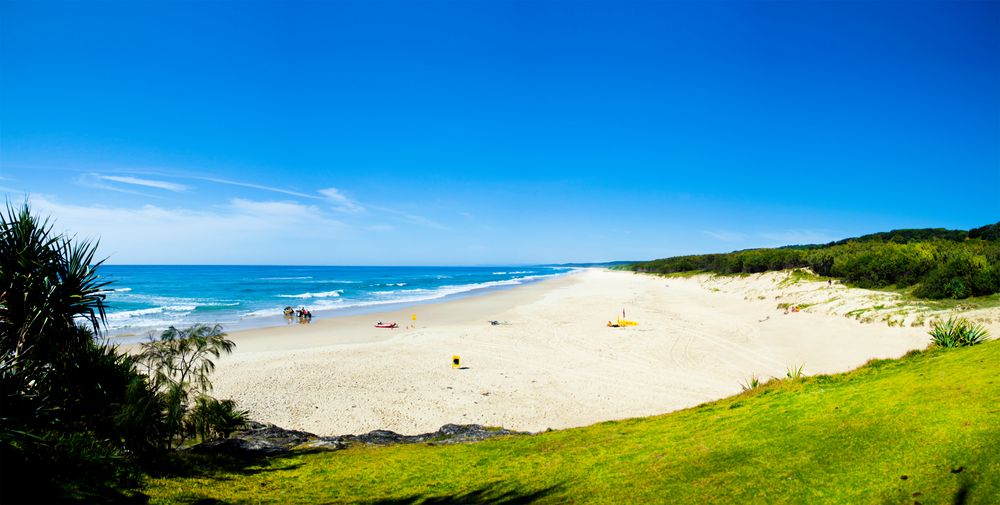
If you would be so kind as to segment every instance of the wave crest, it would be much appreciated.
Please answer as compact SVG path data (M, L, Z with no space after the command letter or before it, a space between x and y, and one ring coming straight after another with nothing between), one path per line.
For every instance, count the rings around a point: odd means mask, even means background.
M315 293L311 292L296 294L283 294L277 296L283 298L305 299L316 298L320 298L339 297L343 290L332 290L334 291L320 292Z

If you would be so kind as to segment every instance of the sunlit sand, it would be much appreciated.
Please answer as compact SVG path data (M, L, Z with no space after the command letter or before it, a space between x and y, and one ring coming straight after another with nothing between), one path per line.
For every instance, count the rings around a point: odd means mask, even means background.
M772 299L746 296L745 292L762 289L761 280L729 281L728 289L719 290L698 279L676 279L594 269L514 289L388 313L317 320L310 324L236 332L237 352L221 359L214 379L218 398L232 397L256 419L319 434L358 433L380 428L406 433L427 432L447 423L476 423L530 431L575 427L608 420L665 413L740 392L740 384L753 374L763 378L783 377L789 367L803 365L808 375L849 370L873 358L895 357L928 344L926 328L864 324L841 316L806 312L784 314ZM611 329L606 324L624 311L639 326ZM399 329L374 328L376 321L397 321ZM460 355L462 368L452 368L452 355ZM851 296L850 289L836 286L842 296ZM826 284L813 283L812 290L826 289Z

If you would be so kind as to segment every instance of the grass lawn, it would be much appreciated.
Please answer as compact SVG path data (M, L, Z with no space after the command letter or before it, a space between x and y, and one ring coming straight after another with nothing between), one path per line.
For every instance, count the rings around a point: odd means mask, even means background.
M190 458L176 470L148 478L144 491L153 503L325 503L358 502L393 504L420 503L706 503L998 503L1000 483L1000 340L973 347L915 353L902 359L877 361L850 373L770 383L747 393L666 415L598 424L587 427L452 446L412 445L297 454L285 457L247 461L214 457Z

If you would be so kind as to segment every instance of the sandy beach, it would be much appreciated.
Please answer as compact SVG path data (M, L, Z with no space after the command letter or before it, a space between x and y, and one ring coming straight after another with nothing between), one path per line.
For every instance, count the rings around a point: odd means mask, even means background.
M414 307L404 311L319 320L307 324L232 333L238 349L219 361L214 381L216 397L233 398L256 419L323 435L365 432L379 428L408 433L431 431L447 423L476 423L529 431L575 427L608 420L665 413L740 392L740 384L752 375L784 377L787 367L802 365L808 375L846 371L874 358L896 357L928 344L925 327L866 324L828 312L783 313L773 300L782 296L779 272L747 279L741 288L720 289L705 279L676 279L588 268L572 275L484 295ZM810 282L807 291L837 291L840 298L865 297L868 291ZM605 325L624 309L636 327L610 328ZM377 329L372 326L377 320L399 322L400 329ZM750 296L770 282L775 297ZM451 356L461 355L462 369L452 369ZM410 328L412 313L417 315L415 327ZM489 319L507 322L493 326Z

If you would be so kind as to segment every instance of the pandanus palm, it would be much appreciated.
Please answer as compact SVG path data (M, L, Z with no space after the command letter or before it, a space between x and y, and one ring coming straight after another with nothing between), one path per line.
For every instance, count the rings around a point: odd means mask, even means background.
M60 395L50 389L61 383L56 379L92 347L93 334L100 332L105 316L103 288L108 284L97 275L95 268L102 262L95 260L96 244L85 241L74 241L54 231L48 219L43 220L32 214L27 205L16 209L8 204L5 213L0 214L0 366L5 407L11 407L10 403L32 398L55 401ZM48 402L35 402L37 408Z
M133 358L118 353L115 348L93 342L95 334L99 334L105 319L104 288L108 284L97 275L96 244L54 233L51 223L32 214L27 205L15 209L9 205L0 214L0 458L5 464L0 476L0 502L61 501L65 489L101 489L124 471L127 456L153 449L166 436L161 417L164 405L144 376L135 371Z
M218 402L206 396L212 389L210 377L215 367L214 359L218 359L223 353L230 354L236 344L227 338L220 325L197 324L189 328L179 329L172 326L162 333L159 338L142 344L137 360L146 367L155 387L164 393L167 407L165 420L171 432L179 434L178 444L183 442L185 437L181 427L191 405L190 397L193 392L197 400L204 397L205 401ZM209 419L195 411L195 418ZM203 428L200 434L206 434Z
M212 388L210 376L216 366L212 358L218 359L223 353L230 354L236 344L227 338L220 325L196 324L188 328L179 329L171 326L161 334L160 339L143 343L139 361L147 366L156 383L163 384L169 383L194 386L196 390L202 393L210 392Z

